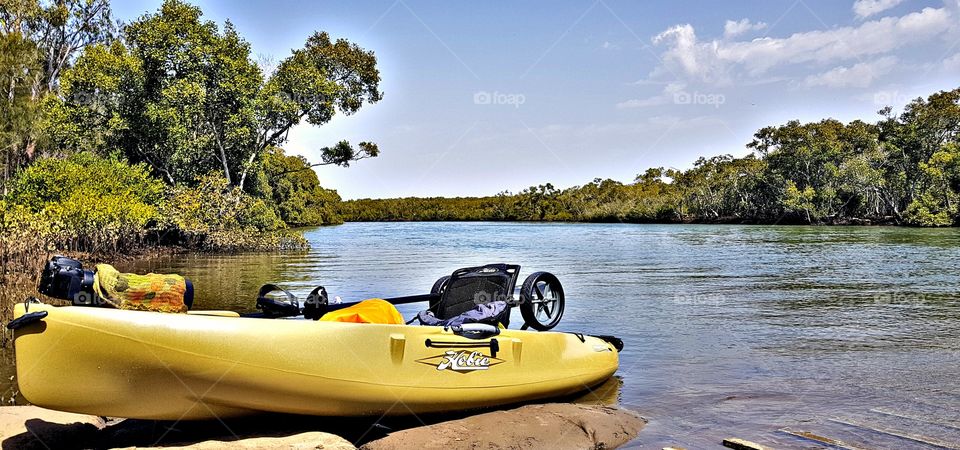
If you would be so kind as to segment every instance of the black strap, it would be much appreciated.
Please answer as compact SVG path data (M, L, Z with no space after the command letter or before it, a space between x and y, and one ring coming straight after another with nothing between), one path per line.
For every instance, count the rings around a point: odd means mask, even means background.
M284 317L295 316L300 314L299 302L294 294L274 284L265 284L259 289L256 307L264 312L264 314L269 316ZM266 297L267 294L278 291L283 292L287 299L287 302L279 301L275 299Z
M18 318L8 323L6 327L11 330L16 330L33 323L40 321L48 315L48 311L36 311L34 312L25 314Z

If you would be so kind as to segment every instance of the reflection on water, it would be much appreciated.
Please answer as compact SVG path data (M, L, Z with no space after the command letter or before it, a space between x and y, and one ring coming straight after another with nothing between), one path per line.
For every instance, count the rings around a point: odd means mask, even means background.
M522 264L522 276L539 269L558 274L567 294L567 309L560 329L621 336L627 345L621 356L619 401L652 420L636 444L646 449L672 445L696 448L716 446L723 437L739 437L783 448L802 448L814 445L777 430L807 431L868 448L924 447L922 442L960 448L960 333L960 231L887 228L666 225L434 223L357 223L306 231L313 248L303 253L218 256L179 256L139 262L123 270L179 272L195 280L198 307L252 311L258 286L277 281L303 297L318 283L345 300L426 293L437 278L459 267L495 262ZM399 310L409 317L423 306L405 304ZM599 396L616 398L616 388Z

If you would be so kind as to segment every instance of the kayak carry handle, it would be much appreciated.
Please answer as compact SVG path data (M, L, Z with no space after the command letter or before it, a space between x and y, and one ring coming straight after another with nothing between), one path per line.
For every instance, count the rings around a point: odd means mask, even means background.
M25 314L18 318L10 322L6 326L6 328L12 330L17 330L25 326L38 322L44 318L48 316L48 311L36 311L34 312Z
M493 325L481 323L465 323L467 324L453 325L449 327L452 332L457 335L473 339L482 339L493 336L499 335L500 331L499 327Z
M495 357L500 350L500 348L498 340L494 338L486 342L478 342L474 343L468 342L452 342L436 341L429 339L425 339L425 346L429 348L449 348L453 349L460 348L477 348L488 347L490 351L491 357Z

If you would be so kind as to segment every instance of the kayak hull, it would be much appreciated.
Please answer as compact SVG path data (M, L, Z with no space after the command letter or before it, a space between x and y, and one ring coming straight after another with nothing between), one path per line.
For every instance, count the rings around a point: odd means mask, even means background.
M220 418L267 412L336 416L403 415L473 409L568 395L582 391L608 380L618 368L618 354L611 344L597 338L566 333L506 330L491 339L468 339L436 327L262 319L193 314L187 315L81 307L55 307L32 303L28 312L47 311L48 316L15 331L18 385L25 399L36 405L57 410L105 416L165 420ZM16 318L25 314L23 303L15 308Z

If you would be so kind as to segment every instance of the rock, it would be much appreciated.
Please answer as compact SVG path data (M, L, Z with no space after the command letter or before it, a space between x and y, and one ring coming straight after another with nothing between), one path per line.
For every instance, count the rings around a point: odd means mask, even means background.
M385 437L362 445L361 450L388 450L414 448L419 450L448 449L609 449L618 447L633 439L646 424L646 420L630 411L614 407L556 403L558 404L529 405L510 410L490 412L456 420L394 432Z
M356 448L349 440L361 442L381 437L385 428L371 423L372 419L345 419L279 415L266 415L221 421L199 421L165 422L137 420L109 420L94 416L59 412L32 406L0 407L0 438L3 450L14 449L152 448L214 450L271 449L275 448L348 450ZM601 405L560 403L525 406L510 410L490 412L420 427L414 418L397 418L389 424L392 429L400 429L361 447L370 450L415 448L419 450L469 448L480 449L518 449L615 448L633 439L646 423L644 419L627 410ZM443 420L444 416L436 416L427 420Z

